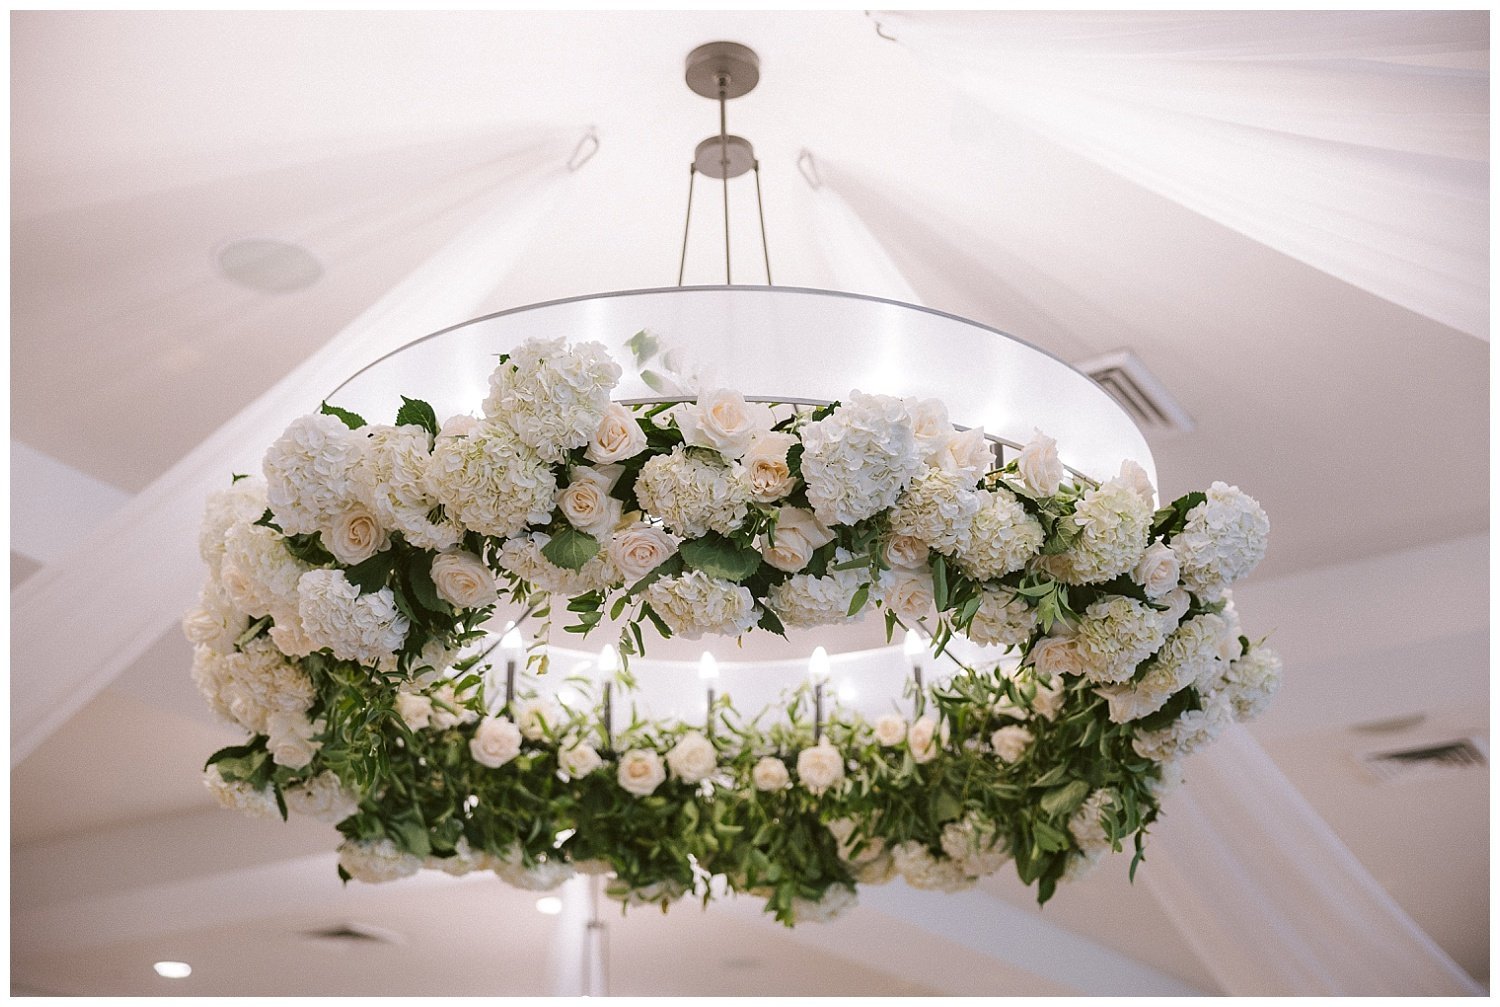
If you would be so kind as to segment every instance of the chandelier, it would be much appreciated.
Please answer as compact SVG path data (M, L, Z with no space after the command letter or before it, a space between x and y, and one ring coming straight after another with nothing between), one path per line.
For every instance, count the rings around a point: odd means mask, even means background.
M1183 756L1264 708L1281 677L1278 657L1242 631L1229 588L1264 556L1269 521L1255 500L1225 483L1161 504L1150 449L1123 409L1096 384L1045 352L965 318L873 297L771 285L760 212L767 286L670 287L572 298L496 313L423 338L359 371L269 447L259 476L240 476L209 500L200 545L211 576L183 628L195 647L193 675L212 708L250 736L209 758L205 781L224 804L257 815L309 814L337 825L343 878L385 882L428 868L458 874L488 870L522 889L551 889L576 872L605 877L607 894L627 904L668 904L687 894L754 893L786 925L831 917L853 902L857 886L892 880L949 892L1010 867L1045 900L1111 852L1133 848L1132 877L1164 792L1179 780ZM689 178L720 179L727 237L730 179L760 170L750 142L728 134L725 103L756 86L759 65L748 48L716 42L688 56L688 85L719 103L719 133L699 144Z

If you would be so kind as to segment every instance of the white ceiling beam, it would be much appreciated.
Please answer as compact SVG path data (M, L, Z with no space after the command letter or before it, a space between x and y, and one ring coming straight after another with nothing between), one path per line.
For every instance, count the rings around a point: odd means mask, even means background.
M480 309L501 279L520 259L573 176L563 167L578 137L560 134L503 160L512 173L474 208L474 221L450 243L128 503L118 509L65 556L54 560L18 587L12 595L12 766L17 764L174 624L195 596L203 573L196 546L204 498L227 483L231 472L258 472L261 454L291 420L310 411L334 387L379 356ZM68 661L57 661L57 639L68 640Z
M120 509L129 499L129 494L110 484L94 478L20 441L11 439L11 550L39 563L47 564L62 558L87 535Z

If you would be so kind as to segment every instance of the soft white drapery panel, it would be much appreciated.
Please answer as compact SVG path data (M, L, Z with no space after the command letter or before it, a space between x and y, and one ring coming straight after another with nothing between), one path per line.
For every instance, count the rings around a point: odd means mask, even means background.
M1162 820L1155 826L1139 878L1179 928L1183 938L1230 995L1477 995L1485 993L1391 898L1288 781L1245 728L1235 725L1207 749L1187 759L1186 785L1164 800Z
M880 13L881 28L989 107L1163 196L1371 293L1480 338L1488 338L1488 13L1478 12L1013 13Z

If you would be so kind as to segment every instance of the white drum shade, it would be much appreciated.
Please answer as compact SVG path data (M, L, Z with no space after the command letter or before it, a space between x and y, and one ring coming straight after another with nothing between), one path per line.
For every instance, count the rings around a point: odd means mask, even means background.
M614 395L620 400L662 400L716 387L732 387L751 399L824 403L845 397L850 391L941 399L958 426L982 426L987 434L1011 445L1025 444L1038 428L1056 439L1063 463L1094 479L1115 476L1123 459L1135 460L1156 481L1154 462L1144 437L1121 407L1092 380L1045 352L997 330L939 311L862 295L787 287L713 286L615 292L536 304L475 319L420 339L364 368L328 396L328 401L378 422L391 422L404 395L430 401L441 420L458 413L478 413L497 356L537 337L601 342L625 371ZM632 336L645 330L652 339L632 342Z

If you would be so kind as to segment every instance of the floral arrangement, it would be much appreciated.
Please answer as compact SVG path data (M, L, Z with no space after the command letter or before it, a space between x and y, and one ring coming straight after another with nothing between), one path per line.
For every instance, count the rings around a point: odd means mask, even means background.
M521 888L549 889L576 872L611 874L608 893L631 905L727 890L761 894L782 923L828 918L853 902L856 886L902 877L912 886L953 891L1010 864L1043 901L1110 851L1133 844L1132 878L1163 792L1180 778L1181 757L1264 708L1281 679L1280 659L1242 634L1228 587L1265 555L1269 522L1257 502L1223 482L1157 510L1147 474L1131 461L1103 484L1070 474L1041 433L1002 466L981 430L954 430L941 403L859 393L815 410L750 403L732 390L707 391L692 401L628 407L610 400L621 371L599 344L532 341L498 362L481 415L438 420L428 404L405 398L393 425L373 425L332 405L295 421L265 454L262 479L241 477L210 499L199 545L211 576L183 629L196 648L192 675L213 709L252 737L209 758L205 781L224 804L255 814L307 813L338 825L343 877L382 882L429 867L455 874L484 869ZM553 596L566 597L567 631L583 635L614 619L623 685L651 633L692 639L848 623L880 609L887 627L923 627L940 655L956 636L1009 651L1006 661L975 664L914 695L916 716L813 715L807 686L750 720L720 698L705 725L608 720L609 700L593 694L574 706L491 689L482 628L505 600L539 623L529 665L545 675Z

